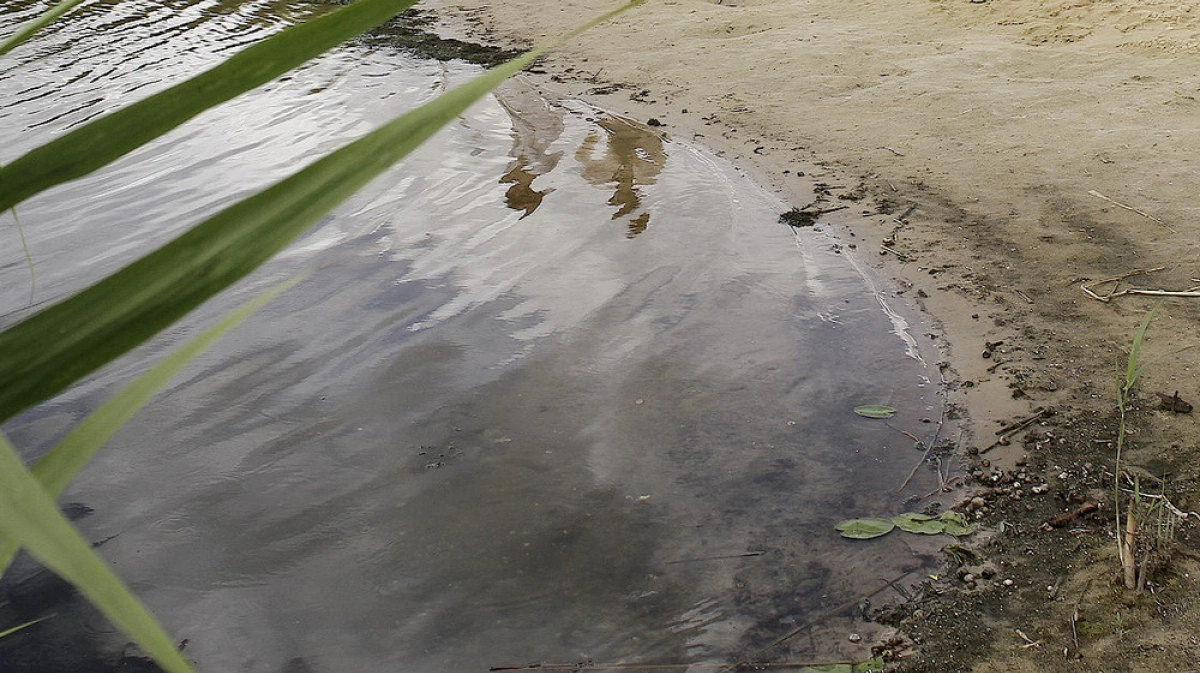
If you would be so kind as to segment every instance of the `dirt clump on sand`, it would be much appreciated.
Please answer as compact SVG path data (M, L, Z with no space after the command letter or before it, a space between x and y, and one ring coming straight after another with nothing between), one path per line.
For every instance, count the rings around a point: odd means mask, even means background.
M637 120L656 119L655 131L714 147L807 213L819 198L848 208L819 215L820 224L835 227L940 325L954 400L968 411L972 429L963 442L971 461L960 505L988 530L927 590L925 602L895 607L888 616L913 638L898 665L907 671L1185 671L1200 667L1197 518L1200 465L1196 414L1184 413L1200 396L1200 349L1196 349L1200 271L1200 9L1185 0L887 0L865 4L825 0L658 0L638 8L572 42L545 60L534 82L549 96L578 97ZM1131 400L1125 458L1144 493L1164 496L1186 517L1170 532L1141 593L1123 589L1116 553L1113 493L1118 383L1135 330L1160 297L1128 290L1169 292L1144 344L1141 375ZM509 47L529 46L615 6L606 1L442 0L436 6L446 30ZM1093 508L1057 525L1047 524L1091 504ZM1017 430L995 434L1033 416Z

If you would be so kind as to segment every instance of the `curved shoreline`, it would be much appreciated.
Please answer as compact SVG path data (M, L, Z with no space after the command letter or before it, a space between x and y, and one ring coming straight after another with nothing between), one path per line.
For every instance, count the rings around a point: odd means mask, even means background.
M1149 267L1166 266L1145 283L1172 290L1189 288L1200 264L1200 173L1189 153L1200 144L1200 127L1190 120L1200 109L1200 19L1182 2L1088 4L1035 0L985 4L907 0L856 8L826 0L808 2L675 0L648 4L582 37L546 60L534 83L550 96L579 98L713 147L799 208L819 200L851 207L821 217L862 250L940 325L956 402L966 410L973 431L964 447L977 456L974 490L989 498L988 517L1036 529L1049 513L1069 511L1074 495L1102 500L1104 483L1084 466L1111 465L1115 372L1153 298L1131 296L1103 304L1079 290L1082 283ZM1061 649L1169 670L1188 660L1187 647L1156 654L1123 651L1118 627L1104 626L1080 644L1061 628L1071 613L1060 597L1048 607L1031 585L1025 592L963 592L941 608L989 634L971 647L958 647L949 633L925 641L926 656L909 659L909 670L1054 670L1069 666ZM1200 353L1189 351L1200 302L1179 298L1165 307L1147 344L1162 364L1145 369L1131 460L1163 475L1180 475L1198 454L1193 417L1158 411L1154 392L1200 395ZM1051 583L1076 588L1080 604L1110 605L1125 600L1105 584L1112 550L1103 538L1112 525L1102 503L1086 544L1068 536L1031 536L1024 560L998 535L994 560L1023 568L1034 586L1052 569ZM527 0L459 0L437 8L449 32L519 48L562 31L611 4L592 0L565 0L550 7ZM1055 497L1034 505L1012 501L986 481L997 469L1047 480ZM1013 629L1044 622L1058 658L1013 636ZM1193 587L1194 561L1185 556L1164 573L1163 586ZM1183 637L1189 626L1181 617L1134 633L1144 639ZM1036 419L1001 444L993 431L1032 416ZM965 617L967 604L988 612L994 627ZM1198 475L1172 481L1186 502Z

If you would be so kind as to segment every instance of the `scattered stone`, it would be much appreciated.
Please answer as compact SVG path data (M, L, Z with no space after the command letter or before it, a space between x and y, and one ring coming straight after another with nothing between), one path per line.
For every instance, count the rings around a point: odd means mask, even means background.
M848 635L848 640L852 643L859 643L862 639L861 635L857 633L852 633Z

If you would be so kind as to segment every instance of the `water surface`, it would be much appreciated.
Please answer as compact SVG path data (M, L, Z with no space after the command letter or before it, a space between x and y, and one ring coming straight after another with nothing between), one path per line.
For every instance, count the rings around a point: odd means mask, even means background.
M938 542L897 534L872 542L846 542L832 528L840 518L897 513L937 484L926 469L903 494L896 491L921 456L905 432L928 439L941 411L935 375L891 301L827 233L777 224L785 205L706 150L579 103L547 104L518 83L470 111L405 163L363 191L263 270L129 358L5 428L29 456L38 454L130 376L231 306L282 278L303 272L305 279L201 358L103 452L65 497L95 509L80 524L207 671L476 671L535 663L680 663L702 670L752 655L767 661L866 658L875 625L827 612L926 562ZM37 269L36 304L61 298L226 205L459 81L474 70L351 45L215 111L101 172L29 201L18 209ZM0 72L3 162L83 121L161 87L305 13L304 5L120 2L90 4L78 23L9 58ZM9 322L28 310L30 282L10 218L5 220L0 305ZM84 610L78 641L110 656L126 641ZM19 646L50 642L75 628L64 619L28 630ZM901 412L889 423L858 418L851 409L866 403L892 404ZM815 620L792 640L763 652L758 649ZM3 16L7 27L33 10L21 4Z

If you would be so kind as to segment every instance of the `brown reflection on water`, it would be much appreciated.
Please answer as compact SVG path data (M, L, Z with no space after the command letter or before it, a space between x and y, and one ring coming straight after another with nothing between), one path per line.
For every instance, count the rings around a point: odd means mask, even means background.
M662 140L651 130L621 118L605 116L596 121L605 134L593 133L587 137L576 152L576 159L583 166L582 175L592 185L614 188L608 203L618 208L611 219L629 218L627 237L634 238L646 230L650 220L650 213L644 209L640 187L655 185L665 162Z
M561 115L549 109L548 103L520 81L515 81L504 91L499 93L497 99L510 117L513 125L513 147L510 153L515 159L506 174L500 178L500 184L511 184L505 195L506 206L512 210L523 211L522 220L535 212L552 189L538 190L533 187L533 183L538 177L547 174L555 168L562 156L562 151L549 151L550 146L561 137L564 127Z
M520 154L514 167L500 179L501 184L511 184L505 195L506 204L510 209L524 211L521 220L529 216L540 206L545 196L554 190L533 190L532 183L540 175L531 171L529 161L526 154Z

